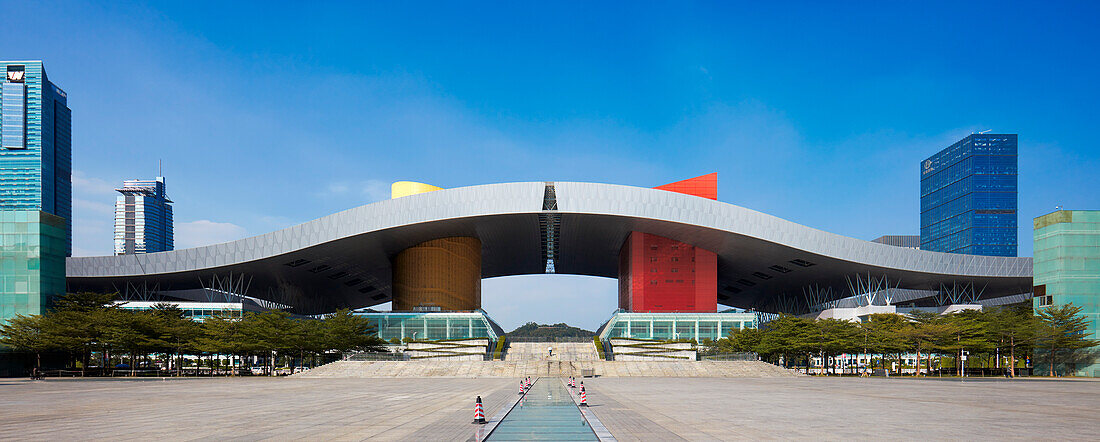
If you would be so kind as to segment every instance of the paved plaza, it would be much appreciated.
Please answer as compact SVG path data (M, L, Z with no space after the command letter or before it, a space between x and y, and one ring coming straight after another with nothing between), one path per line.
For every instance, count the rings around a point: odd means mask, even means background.
M785 378L612 378L584 379L591 409L618 440L859 439L1057 439L1094 440L1100 432L1100 382L1033 380L932 380L789 377ZM0 380L0 439L62 440L113 439L363 440L468 440L477 428L470 423L474 397L481 394L489 418L515 397L518 380L433 378L409 379L362 379L243 378L233 379L134 380Z

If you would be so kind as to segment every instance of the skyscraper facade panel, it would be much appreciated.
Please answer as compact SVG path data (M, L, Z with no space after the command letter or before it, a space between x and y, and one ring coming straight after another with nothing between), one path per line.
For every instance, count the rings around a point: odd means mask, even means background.
M41 313L53 297L65 293L64 258L71 254L71 117L65 92L48 80L41 61L0 61L0 145L0 322L15 315Z
M943 252L993 256L1017 256L1017 232L1017 134L973 134L921 162L921 216L920 247L924 250Z
M174 249L172 201L166 195L165 179L158 176L155 180L126 180L121 188L115 189L121 194L116 197L114 242L115 254L120 255L161 252Z

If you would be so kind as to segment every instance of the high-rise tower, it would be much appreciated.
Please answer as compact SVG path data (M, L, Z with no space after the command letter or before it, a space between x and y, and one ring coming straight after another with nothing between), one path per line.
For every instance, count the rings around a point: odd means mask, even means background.
M173 250L174 245L172 201L167 197L164 177L158 177L154 180L126 180L121 188L115 189L121 194L116 198L115 215L114 247L116 255L150 253Z
M39 314L46 308L53 297L63 294L65 290L65 257L71 254L71 117L65 92L48 80L41 61L2 61L0 67L3 76L0 109L0 322L19 314Z
M1017 182L1018 166L1016 134L972 134L921 162L921 208L920 249L932 251L993 256L1016 256L1018 243L1017 218Z

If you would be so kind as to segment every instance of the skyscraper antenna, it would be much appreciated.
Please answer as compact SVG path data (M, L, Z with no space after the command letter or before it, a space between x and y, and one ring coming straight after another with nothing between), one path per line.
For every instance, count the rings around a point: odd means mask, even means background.
M163 172L162 159L158 159L158 176L163 176Z

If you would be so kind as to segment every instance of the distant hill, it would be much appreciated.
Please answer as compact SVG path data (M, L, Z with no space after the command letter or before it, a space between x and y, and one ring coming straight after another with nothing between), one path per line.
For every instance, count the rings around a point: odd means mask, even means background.
M591 337L595 335L595 332L570 326L564 323L549 325L538 324L534 322L529 322L506 334L510 337Z

